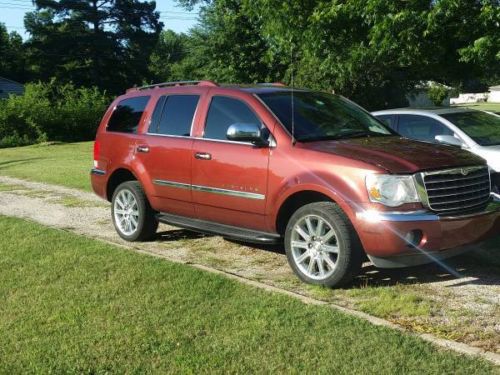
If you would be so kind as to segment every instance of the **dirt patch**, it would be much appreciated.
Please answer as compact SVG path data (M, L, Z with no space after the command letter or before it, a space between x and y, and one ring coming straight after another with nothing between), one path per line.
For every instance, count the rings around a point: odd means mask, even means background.
M500 353L500 262L498 262L500 250L500 237L486 248L479 249L474 253L455 258L446 262L447 266L463 277L457 278L437 264L401 270L380 270L366 263L361 274L350 288L334 290L310 286L300 282L292 273L280 246L250 246L223 239L217 236L207 236L161 224L159 229L157 239L151 242L131 244L136 249L165 257L171 260L204 265L251 280L257 281L307 296L381 317L419 333L430 333L436 336L469 344L494 353ZM0 214L25 218L92 237L120 244L125 244L116 233L111 222L109 204L90 193L67 188L0 176Z

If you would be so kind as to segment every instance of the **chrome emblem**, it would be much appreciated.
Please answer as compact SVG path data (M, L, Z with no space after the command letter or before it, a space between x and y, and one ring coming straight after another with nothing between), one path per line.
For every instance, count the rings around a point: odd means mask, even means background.
M462 168L461 170L461 174L464 176L468 175L469 171L469 170Z

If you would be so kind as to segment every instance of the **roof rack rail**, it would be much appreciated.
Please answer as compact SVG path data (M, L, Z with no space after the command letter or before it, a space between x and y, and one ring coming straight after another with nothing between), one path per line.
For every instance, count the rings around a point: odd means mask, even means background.
M219 86L214 82L209 80L201 80L197 81L193 80L194 81L177 81L157 83L138 87L134 87L126 91L133 91L138 90L136 91L154 88L169 87L182 86L187 85L208 86L215 87Z
M270 82L272 83L267 82L263 82L261 83L257 83L257 85L262 86L271 86L286 87L286 84L285 84L281 82Z

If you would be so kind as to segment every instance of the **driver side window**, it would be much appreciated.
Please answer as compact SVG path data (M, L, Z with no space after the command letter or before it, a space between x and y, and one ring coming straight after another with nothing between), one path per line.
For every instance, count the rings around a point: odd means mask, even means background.
M226 134L229 126L236 123L255 124L260 127L261 126L261 122L251 109L243 102L237 99L220 96L216 96L212 98L206 121L203 138L219 140L227 140Z
M399 134L407 138L419 140L427 142L437 143L435 137L438 135L453 135L454 133L448 128L435 119L429 117L416 115L399 115L398 130Z

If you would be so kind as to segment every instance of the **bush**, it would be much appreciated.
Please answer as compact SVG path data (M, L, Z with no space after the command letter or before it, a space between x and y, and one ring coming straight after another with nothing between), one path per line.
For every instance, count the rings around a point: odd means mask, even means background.
M449 90L445 87L441 85L436 85L436 84L431 86L428 90L428 94L429 98L433 103L436 106L441 106L443 101L447 98L449 94Z
M93 139L100 120L108 104L109 100L105 93L101 92L96 88L77 88L72 84L59 85L53 80L48 83L30 83L25 86L25 93L21 96L11 96L7 99L0 101L0 147L8 147L26 145L46 141L81 141Z

